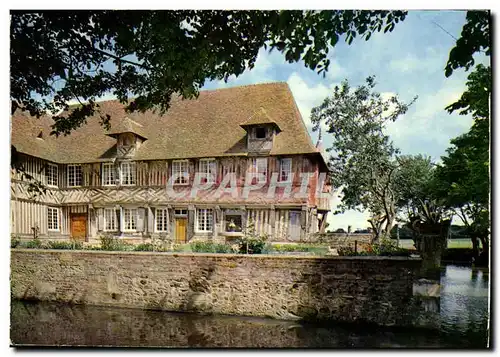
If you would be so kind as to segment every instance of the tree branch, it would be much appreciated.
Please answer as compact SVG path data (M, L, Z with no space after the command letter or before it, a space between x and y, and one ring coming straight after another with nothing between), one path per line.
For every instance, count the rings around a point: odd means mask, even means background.
M131 64L147 70L153 70L153 68L132 61L126 60L121 57L117 56L107 52L94 47L92 47L93 50L111 58L115 59L121 62Z
M463 212L463 207L460 207L460 211L461 215L457 212L456 212L459 217L460 217L464 224L464 226L465 224L468 228L470 225L466 217L466 215L464 211Z

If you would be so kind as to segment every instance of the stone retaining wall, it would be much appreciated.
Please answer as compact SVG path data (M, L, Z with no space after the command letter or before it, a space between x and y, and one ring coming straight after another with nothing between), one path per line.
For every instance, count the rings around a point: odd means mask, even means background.
M422 315L421 301L413 296L413 282L421 263L419 259L396 257L305 257L257 255L251 256L224 254L79 251L11 249L11 293L14 298L56 301L108 306L131 307L177 311L195 311L205 313L271 317L280 319L331 320L350 322L368 322L384 325L408 325L427 326L431 320Z

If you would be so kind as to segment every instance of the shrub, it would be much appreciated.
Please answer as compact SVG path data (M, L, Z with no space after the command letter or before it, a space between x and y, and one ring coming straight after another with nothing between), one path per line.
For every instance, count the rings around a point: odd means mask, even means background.
M208 241L196 241L191 243L190 244L191 250L194 252L213 252L213 243Z
M102 250L100 246L94 245L90 246L87 246L83 248L86 250Z
M309 252L317 254L323 253L327 253L327 248L323 246L319 245L304 244L298 243L300 244L290 244L274 245L272 246L272 250L279 252Z
M144 244L140 244L134 247L134 251L149 251L164 252L168 251L168 249L162 246L155 245L154 243L142 243Z
M407 249L403 249L398 247L396 242L392 240L388 239L382 239L378 244L374 244L373 243L372 248L374 255L381 256L396 256L407 255L409 254Z
M349 246L345 246L347 247L340 247L338 248L338 252L339 256L354 256L358 254L353 250L355 249Z
M342 247L338 248L338 252L339 256L409 256L411 253L406 249L398 248L396 243L390 240L386 239L382 239L379 243L370 245L363 250L359 250L355 252L353 246Z
M164 234L163 234L156 237L152 237L151 240L151 244L155 247L153 251L161 251L165 252L173 249L174 242L173 238Z
M238 240L238 252L241 254L262 254L266 246L266 242L268 239L267 235L260 235L256 233L255 226L252 220L250 220L245 231L245 236Z
M100 250L111 251L129 251L134 249L134 246L126 243L119 239L111 236L101 236L100 239Z
M239 241L238 248L238 252L241 254L262 254L264 250L266 244L265 239L257 238L244 238Z
M175 252L191 252L192 250L192 248L190 244L174 244L173 247L172 251Z
M43 248L43 246L42 242L38 239L36 239L28 241L23 244L25 248L38 249Z
M231 246L226 244L215 244L214 247L216 253L232 253L234 252Z
M62 249L75 250L79 250L83 249L83 245L81 242L73 241L49 241L47 244L47 248L50 249Z
M154 245L150 243L143 243L145 244L140 244L134 247L134 251L154 251L155 249Z
M11 248L15 248L19 246L20 246L21 240L15 237L11 238Z
M233 250L231 246L226 244L219 244L209 241L197 241L199 242L194 242L190 243L191 250L194 252L213 253L233 253Z

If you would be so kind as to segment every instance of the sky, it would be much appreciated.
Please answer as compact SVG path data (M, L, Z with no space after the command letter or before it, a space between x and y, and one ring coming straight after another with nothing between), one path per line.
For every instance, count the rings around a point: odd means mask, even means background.
M261 49L254 69L245 72L237 78L233 76L227 82L221 81L208 82L202 89L215 89L242 85L281 81L287 82L291 90L314 144L319 133L313 132L310 117L311 109L322 102L342 80L347 79L352 86L362 85L367 76L375 75L377 84L375 91L388 94L398 94L403 101L409 102L415 96L419 97L406 114L388 126L387 132L403 154L422 154L430 156L434 161L438 161L448 147L450 139L468 131L472 123L472 117L455 114L448 114L444 108L458 99L465 89L467 73L463 70L455 71L451 77L445 78L444 71L449 52L453 48L465 22L465 11L432 11L410 11L405 20L396 25L391 33L374 33L368 42L359 38L349 45L342 40L331 50L328 56L331 61L330 68L325 77L305 67L303 62L291 64L285 61L283 55L276 51L270 53ZM343 214L334 216L331 212L328 217L329 229L346 228L351 225L353 229L369 227L367 212L348 211ZM332 143L332 136L323 130L323 147L330 147ZM477 63L488 63L489 59L482 56L476 56ZM332 199L332 212L340 200L337 194Z

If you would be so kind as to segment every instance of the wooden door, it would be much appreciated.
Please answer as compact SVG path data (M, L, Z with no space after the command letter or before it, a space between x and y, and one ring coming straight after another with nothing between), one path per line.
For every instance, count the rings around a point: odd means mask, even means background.
M289 232L289 239L293 241L300 240L300 230L301 232L300 218L301 212L294 211L290 211Z
M73 239L80 240L84 241L87 235L87 214L85 213L83 214L72 214L70 215L71 221L71 236Z
M187 219L185 218L176 218L175 221L176 222L175 229L175 239L176 243L181 244L187 243L186 242L187 228Z

